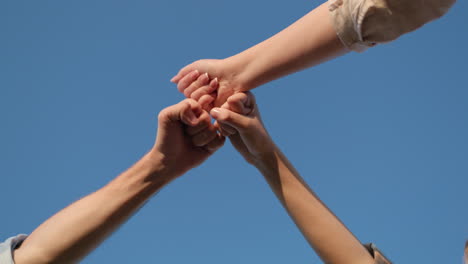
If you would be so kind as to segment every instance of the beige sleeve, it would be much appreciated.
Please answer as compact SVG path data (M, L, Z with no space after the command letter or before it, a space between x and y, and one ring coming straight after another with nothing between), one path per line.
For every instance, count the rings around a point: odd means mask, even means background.
M368 48L377 44L392 41L404 34L415 30L427 23L444 15L457 0L328 0L333 23L338 35L346 47L355 51L363 51Z

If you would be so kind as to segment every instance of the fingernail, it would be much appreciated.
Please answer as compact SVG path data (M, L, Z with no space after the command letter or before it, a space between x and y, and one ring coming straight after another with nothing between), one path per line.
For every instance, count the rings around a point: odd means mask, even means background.
M170 82L175 83L177 82L175 82L177 75L173 77L172 77L170 81Z
M209 78L208 74L206 73L202 75L201 76L199 80L203 83L204 83L208 82Z
M216 76L215 80L214 78L212 82L211 81L211 85L214 89L218 84L218 79Z
M220 113L220 109L218 108L213 108L210 113L213 118L217 119L219 117Z

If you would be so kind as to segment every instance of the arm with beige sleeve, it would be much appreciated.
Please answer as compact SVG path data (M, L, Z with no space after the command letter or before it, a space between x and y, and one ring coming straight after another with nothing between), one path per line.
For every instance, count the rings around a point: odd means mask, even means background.
M316 8L283 30L271 37L239 53L224 59L218 60L209 59L199 60L184 67L170 80L178 85L178 90L186 96L198 100L204 97L213 101L215 106L221 106L229 96L237 92L248 91L274 80L304 69L312 67L342 55L352 50L360 52L379 43L384 43L392 41L404 34L416 30L425 24L442 16L452 7L456 0L330 0ZM198 88L197 84L202 79L202 73L206 73L212 78L218 80L219 86L213 95L213 89ZM205 78L205 82L209 82L209 78Z

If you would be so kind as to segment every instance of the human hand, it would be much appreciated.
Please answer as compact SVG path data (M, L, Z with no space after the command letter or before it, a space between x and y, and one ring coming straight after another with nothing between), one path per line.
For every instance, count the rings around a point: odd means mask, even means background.
M256 166L267 157L274 152L275 146L271 138L262 123L259 111L252 93L248 92L244 93L237 93L229 97L226 102L219 108L213 108L210 113L213 118L217 120L217 125L222 131L223 135L229 136L232 144L246 160L248 162Z
M225 137L217 133L217 130L212 123L209 114L202 107L199 103L192 99L186 99L177 104L166 108L159 113L158 120L158 128L156 141L150 155L164 173L174 179L187 171L199 165L224 144Z
M219 86L218 78L210 78L209 72L202 72L196 69L189 71L184 71L182 77L178 78L174 77L171 81L177 83L179 87L184 87L179 89L187 98L191 98L199 102L203 109L209 111L213 107L214 101L216 98L217 90Z
M237 92L246 90L246 85L243 84L239 77L241 67L236 66L227 59L222 60L212 59L205 59L203 60L199 60L182 68L177 75L172 78L171 81L177 84L178 90L188 98L191 98L198 101L204 105L209 105L204 109L210 109L214 106L218 107L225 103L228 97ZM216 84L208 86L209 87L201 85L201 81L199 80L205 72L213 81L216 80ZM206 102L212 103L211 105Z

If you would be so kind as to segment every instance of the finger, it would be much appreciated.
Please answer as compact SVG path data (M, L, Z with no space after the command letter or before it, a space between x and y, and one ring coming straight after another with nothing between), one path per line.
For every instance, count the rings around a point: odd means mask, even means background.
M256 103L255 97L252 92L248 91L244 91L246 92L241 92L234 94L230 100L228 98L228 101L241 101L244 105L245 107L250 108L254 108L254 107Z
M249 93L245 93L241 92L243 93L237 93L233 95L227 99L228 109L243 115L249 115L254 109L255 105L255 101L252 93L248 92Z
M218 89L219 85L218 79L216 78L209 83L209 84L202 87L198 87L195 89L189 91L191 92L189 96L186 95L184 90L184 93L186 96L198 101L202 96L213 93L214 92ZM190 89L186 89L186 91L188 90Z
M218 94L216 99L214 103L214 105L218 107L222 105L227 102L227 98L232 95L232 91L228 90L222 91L224 90L218 89Z
M218 134L215 128L211 125L206 128L198 133L192 136L192 143L196 146L200 147L205 145L207 144L215 138Z
M192 63L182 68L170 81L177 84L184 76L195 70L195 66L194 63Z
M249 127L250 122L250 118L234 112L227 109L221 108L213 108L210 113L211 116L215 119L221 124L225 124L229 125L238 131L241 131Z
M193 126L187 126L185 130L185 131L188 135L192 136L199 133L206 128L211 125L211 119L209 115L206 111L202 111L204 112L197 118L197 124Z
M244 91L246 92L242 92L247 95L247 97L246 106L250 108L254 108L256 103L256 99L253 93L249 91Z
M184 101L180 102L179 103L165 108L166 109L161 110L158 116L158 119L163 122L168 121L168 122L175 121L179 121L181 115L179 114L183 111L186 111L190 106L191 105Z
M225 137L221 135L218 134L214 139L204 146L204 147L209 153L213 153L217 151L220 147L222 147L225 141Z
M205 74L202 74L194 81L186 87L183 91L184 95L188 98L190 98L191 94L195 91L201 87L205 86L209 84L209 77L208 73L203 73Z
M243 96L243 95L236 95L237 94L237 93L241 94L244 93L247 95L247 99L245 103L245 105L249 108L253 109L255 105L255 98L252 93L247 91L245 92L241 92L239 91L233 94L234 90L226 89L222 90L224 89L219 88L218 91L218 95L214 103L215 106L220 106L227 102L229 97L234 96L235 94L236 96L235 96L236 100L238 100L237 96L241 96Z
M179 118L172 121L176 121L180 120L183 123L189 126L195 126L198 124L200 115L204 112L203 111L200 104L194 100L192 99L186 99L180 103L179 104L183 105L179 111Z
M208 94L201 97L198 101L201 106L202 106L203 110L204 110L208 112L213 108L213 103L216 97L216 93L211 93L213 94Z
M214 124L213 125L216 129L222 135L226 137L230 137L229 136L236 133L235 129L231 127L230 126L225 124L221 124L221 123L215 120ZM234 131L230 130L230 128L234 129ZM225 129L229 126L229 128Z
M225 124L221 124L220 127L220 131L223 136L228 137L232 135L237 133L237 132L234 128L229 125Z
M219 107L225 109L230 110L229 107L229 106L228 102L226 102Z
M248 98L246 94L242 93L236 93L227 99L227 103L230 110L243 115L247 114L247 109L246 104L247 98Z
M180 92L183 93L185 89L197 79L200 75L199 71L197 70L195 70L185 75L178 83L177 87Z
M241 100L233 100L229 101L229 98L231 98L235 95L229 97L227 102L224 103L220 108L224 109L237 113L239 113L245 116L247 114L251 112L249 110L245 108L244 104L242 103L244 96L237 96L235 97ZM235 133L235 129L231 126L224 124L223 127L224 129L227 125L229 128L220 130L225 136L230 136L227 134L231 134L231 135ZM234 131L230 130L231 127ZM225 131L227 130L228 132Z

